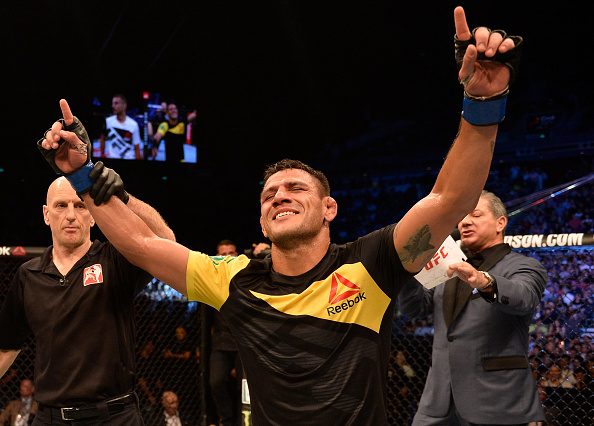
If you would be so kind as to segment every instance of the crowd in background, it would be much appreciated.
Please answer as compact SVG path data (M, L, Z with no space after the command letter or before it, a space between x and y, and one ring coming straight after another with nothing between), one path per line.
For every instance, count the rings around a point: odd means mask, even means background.
M586 169L594 170L594 161L590 159L578 170L558 174L553 178L554 173L529 165L520 166L515 164L493 167L485 188L500 196L504 203L510 203L535 193L542 193L542 201L514 216L510 216L506 235L562 233L572 233L577 232L594 233L593 213L590 208L590 201L594 196L594 185L591 181L554 197L547 196L546 189L570 182ZM430 191L438 171L428 171L409 175L387 175L371 174L344 176L334 181L332 194L339 202L342 213L333 223L332 230L335 242L346 242L398 220L412 205Z

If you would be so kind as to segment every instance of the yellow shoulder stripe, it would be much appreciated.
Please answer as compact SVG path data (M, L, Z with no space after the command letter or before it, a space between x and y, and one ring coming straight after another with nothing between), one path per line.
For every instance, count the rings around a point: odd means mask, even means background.
M190 251L187 268L186 277L186 282L189 300L203 302L219 310L229 296L229 283L235 275L249 264L250 260L244 255L237 257L223 256L212 257L199 252Z

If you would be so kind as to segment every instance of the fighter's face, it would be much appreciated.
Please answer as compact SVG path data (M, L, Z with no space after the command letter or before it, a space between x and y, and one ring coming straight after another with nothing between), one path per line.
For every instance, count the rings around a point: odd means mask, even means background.
M315 237L324 227L325 222L330 222L336 216L336 204L331 197L323 196L319 185L313 176L301 169L288 169L276 173L269 178L261 194L261 224L264 235L271 240L273 244L280 245L291 242L297 243Z
M175 120L179 118L179 114L177 106L174 104L169 104L167 108L167 114L169 118Z

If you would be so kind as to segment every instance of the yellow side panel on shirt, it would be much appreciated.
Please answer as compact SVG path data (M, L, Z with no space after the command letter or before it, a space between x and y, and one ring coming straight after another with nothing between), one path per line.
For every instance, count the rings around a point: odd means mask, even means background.
M169 127L169 123L167 122L162 122L159 126L157 130L162 136L165 136L168 131L175 134L184 134L185 132L185 126L184 122L180 122L175 126L171 128Z
M277 296L259 293L252 291L255 296L266 302L275 309L289 315L307 315L326 320L347 323L354 323L368 328L378 333L385 312L390 302L390 298L381 290L362 264L358 263L343 265L324 280L314 282L304 291L300 294L290 294Z
M186 275L186 283L189 300L203 302L219 310L229 296L229 284L232 278L249 264L250 260L244 255L237 257L225 256L209 256L200 252L190 251Z

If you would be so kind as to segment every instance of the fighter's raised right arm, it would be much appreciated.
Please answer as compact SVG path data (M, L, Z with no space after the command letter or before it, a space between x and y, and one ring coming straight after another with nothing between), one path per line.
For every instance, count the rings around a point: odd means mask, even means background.
M116 248L123 255L132 263L148 272L155 277L169 285L182 294L187 295L186 282L186 272L189 253L189 249L174 241L157 236L142 219L141 219L117 197L112 197L106 202L97 207L88 193L82 196L92 215L103 233Z

